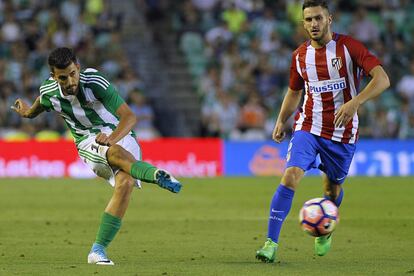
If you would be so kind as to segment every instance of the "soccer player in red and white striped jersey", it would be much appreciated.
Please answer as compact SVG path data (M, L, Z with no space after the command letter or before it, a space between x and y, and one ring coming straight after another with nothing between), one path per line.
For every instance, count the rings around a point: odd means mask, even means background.
M332 201L339 207L343 197L343 191L341 186L347 175L354 154L358 133L358 120L357 111L360 105L382 93L389 85L389 80L378 59L366 49L363 44L349 36L332 33L330 29L332 19L326 0L305 0L302 8L303 12L303 25L310 38L293 52L290 73L289 88L282 104L281 110L275 125L272 138L279 143L284 139L288 118L297 110L302 97L305 92L303 105L299 109L295 118L294 133L289 144L287 158L287 166L280 184L271 201L268 232L268 238L263 247L257 251L256 257L265 262L271 262L275 261L280 230L285 219L290 210L295 190L307 170L317 167L323 171L323 178L324 196ZM315 253L321 257L329 251L332 239L332 234L315 238ZM363 90L359 91L360 78L364 75L368 75L372 78Z

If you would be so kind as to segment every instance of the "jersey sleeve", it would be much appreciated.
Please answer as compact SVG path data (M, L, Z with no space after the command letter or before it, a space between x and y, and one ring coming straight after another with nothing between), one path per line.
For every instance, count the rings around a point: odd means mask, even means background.
M296 57L298 54L298 52L296 50L292 55L290 70L289 84L289 88L295 91L297 91L303 89L304 83L304 81L302 77L298 72L297 67Z
M111 84L110 84L106 90L98 95L96 95L97 97L111 113L115 114L117 109L125 102L118 93L115 87Z
M52 92L57 89L58 89L57 83L50 78L50 79L44 81L40 87L39 86L40 100L40 105L48 112L52 110L53 108L52 104L50 100L50 92L54 93Z
M348 37L345 43L345 44L349 51L351 57L353 61L357 63L357 65L363 69L366 75L367 74L372 70L372 69L378 65L382 65L379 59L375 56L360 42L350 37Z
M92 89L94 95L98 100L102 102L106 109L112 113L115 114L118 108L125 102L119 94L113 84L108 81L103 75L98 72L94 72L92 77L90 76L91 81L88 84Z
M40 95L40 104L45 110L46 111L48 112L52 110L52 105L50 101L50 97L49 97L46 95Z

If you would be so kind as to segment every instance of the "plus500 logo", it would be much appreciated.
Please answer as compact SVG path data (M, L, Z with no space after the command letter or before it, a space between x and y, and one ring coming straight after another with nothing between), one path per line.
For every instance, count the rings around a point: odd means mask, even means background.
M318 93L331 92L345 89L346 87L346 83L344 77L340 79L314 82L309 82L309 87L310 93Z

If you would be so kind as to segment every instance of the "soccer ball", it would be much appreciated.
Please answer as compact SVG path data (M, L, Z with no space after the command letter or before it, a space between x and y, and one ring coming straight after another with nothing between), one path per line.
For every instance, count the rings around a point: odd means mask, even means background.
M331 201L327 199L323 198L315 198L305 202L303 206L300 211L299 216L300 225L305 232L313 236L317 237L321 236L326 235L334 231L335 228L339 221L339 216L338 209L335 204Z

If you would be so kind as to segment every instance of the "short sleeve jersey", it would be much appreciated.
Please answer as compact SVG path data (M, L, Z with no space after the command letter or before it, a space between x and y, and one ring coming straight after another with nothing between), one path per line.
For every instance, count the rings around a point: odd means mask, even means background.
M358 94L359 84L362 76L369 73L375 66L380 65L380 61L372 54L371 54L363 44L349 36L333 33L333 39L323 47L317 49L312 46L309 41L303 44L293 52L290 73L289 87L295 91L303 89L305 90L304 102L295 119L295 130L302 130L307 131L315 135L343 143L355 143L358 136L358 117L356 113L353 118L345 127L334 127L334 115L344 103L349 101Z
M109 134L115 129L119 122L119 118L116 114L117 110L124 102L114 87L101 73L94 69L88 68L80 73L79 91L77 95L64 95L60 86L56 81L51 78L43 82L40 88L40 104L48 111L54 110L62 117L73 135L76 144L78 144L89 136L97 134L101 132Z

